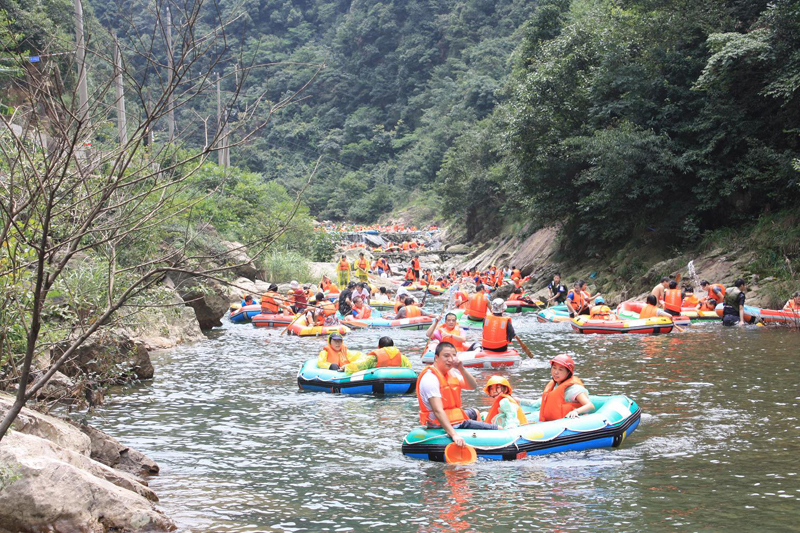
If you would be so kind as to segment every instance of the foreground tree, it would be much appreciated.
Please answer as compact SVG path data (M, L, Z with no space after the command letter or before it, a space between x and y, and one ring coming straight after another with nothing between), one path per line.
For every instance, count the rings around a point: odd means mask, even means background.
M5 294L0 303L0 367L11 367L19 383L15 403L0 422L1 440L22 408L75 353L78 348L121 313L135 310L144 294L171 272L221 280L226 269L235 268L241 249L216 254L214 265L191 244L204 227L194 207L217 194L225 184L224 178L208 190L195 174L216 151L234 149L265 127L275 113L292 103L318 72L278 103L256 98L257 103L239 111L237 104L239 91L247 78L265 67L240 55L225 29L238 13L221 13L201 0L188 4L156 0L117 15L126 18L127 35L116 36L97 30L83 34L78 23L77 51L72 62L48 60L33 64L19 55L17 36L6 28L2 41L7 57L18 56L17 76L4 79L6 94L16 95L16 105L0 117L0 286ZM92 308L75 309L74 321L61 330L49 329L46 339L42 334L45 306L72 263L89 256L103 267L104 300ZM189 125L168 124L168 143L154 143L153 132L163 126L174 110L194 98L206 98L219 108L217 123L209 127L207 117ZM244 245L252 257L264 252L284 232L300 206L301 189L290 208L266 221ZM33 358L58 341L64 349L43 374L31 380ZM73 46L53 41L42 54ZM185 141L199 138L203 148L192 147ZM108 127L113 116L118 120L118 128ZM317 168L309 169L309 181Z

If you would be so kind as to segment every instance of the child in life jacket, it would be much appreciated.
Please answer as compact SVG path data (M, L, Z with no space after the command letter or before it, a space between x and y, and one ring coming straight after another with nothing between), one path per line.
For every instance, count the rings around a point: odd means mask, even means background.
M493 399L493 403L489 411L483 417L485 422L496 424L499 429L507 429L517 427L529 423L522 409L522 405L537 407L539 402L536 400L528 400L511 396L512 388L507 379L501 376L495 375L489 379L483 391Z

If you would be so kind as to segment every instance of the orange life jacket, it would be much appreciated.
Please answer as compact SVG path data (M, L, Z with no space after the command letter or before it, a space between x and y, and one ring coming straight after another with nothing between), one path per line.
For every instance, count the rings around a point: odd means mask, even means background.
M345 258L344 260L340 260L340 261L337 268L339 271L349 271L350 267L349 263Z
M274 299L274 296L277 296L277 293L270 291L262 295L261 304L261 309L262 313L276 314L280 312L280 306L278 302Z
M422 276L422 280L426 286L430 285L431 283L431 275L427 273L423 275Z
M463 334L461 328L457 325L451 330L447 329L446 325L442 324L437 329L440 333L442 337L442 342L448 342L454 345L457 351L466 351L466 347L462 341L453 338L453 334L463 338Z
M668 310L680 313L681 309L682 301L682 294L680 289L667 289L665 292L664 304L664 308Z
M716 283L709 286L708 293L708 298L714 298L717 302L717 304L723 303L724 297L726 293L726 288L723 284ZM720 290L720 294L718 297L716 292L714 292L713 288L717 288Z
M522 276L521 277L521 272L519 269L515 269L512 271L511 278L513 280L521 280Z
M418 306L414 305L410 305L406 307L407 312L406 313L406 318L410 318L419 317L422 315L421 309Z
M569 290L567 297L567 301L570 301L569 294L573 294L572 304L576 313L578 313L587 306L582 291Z
M691 295L684 298L682 303L682 307L687 307L696 308L699 303L699 301L697 297L693 294L691 294Z
M456 307L460 309L465 309L469 301L469 297L465 293L461 291L457 291L455 297L457 303Z
M591 308L590 313L590 319L604 320L608 320L612 318L611 310L608 306L604 305L596 305Z
M404 241L402 244L402 250L406 251L409 250L409 245L408 241Z
M658 307L654 305L649 304L645 304L641 311L639 315L640 319L644 319L656 317L658 316Z
M467 419L467 416L461 407L461 384L458 378L449 374L446 377L433 365L427 367L419 374L418 384L427 372L433 372L436 376L439 382L442 403L442 407L451 425L457 424ZM439 426L439 422L433 419L433 412L426 409L420 395L419 387L417 387L417 395L420 412L420 423L423 427L428 425Z
M395 347L391 346L372 351L368 355L375 355L377 360L375 366L376 367L402 367L402 356L400 351Z
M323 316L326 317L332 316L336 314L337 308L333 302L328 301L321 304L321 308L322 306Z
M398 301L395 302L394 307L394 311L396 315L399 310L399 309L405 305L404 303L398 300Z
M796 304L793 299L789 299L791 300L788 300L783 309L788 311L791 310L796 310L800 309L800 305Z
M418 245L415 241L411 241L409 244L409 246L411 249L415 249L419 246Z
M369 269L369 265L366 259L365 258L361 258L357 261L356 266L357 268L363 271L367 271Z
M323 350L327 352L326 359L328 363L335 364L339 365L341 367L349 363L347 356L348 352L347 348L345 344L343 344L340 352L334 351L330 344L326 344Z
M412 268L410 267L409 267L405 275L405 279L413 282L416 278L415 279L415 274Z
M486 417L485 421L489 423L495 423L494 421L499 411L499 404L505 397L513 404L516 406L516 415L520 425L528 424L528 422L520 404L516 399L509 395L505 394L499 394L494 400L493 404Z
M511 319L507 317L498 316L491 313L487 313L484 321L481 344L484 349L500 349L508 346L507 333L507 328L508 324Z
M358 313L357 318L360 319L366 319L371 317L372 310L371 307L362 304L361 308L354 307L353 310L357 311Z
M563 418L570 412L582 406L579 402L565 402L565 391L573 384L583 385L582 381L574 375L561 383L554 391L555 383L551 378L543 393L542 397L539 420L540 422L556 420Z
M479 292L470 296L465 312L471 318L479 320L485 319L487 312L488 302L488 298L485 293Z
M418 258L414 258L413 260L412 258L412 268L415 270L420 270L420 262Z

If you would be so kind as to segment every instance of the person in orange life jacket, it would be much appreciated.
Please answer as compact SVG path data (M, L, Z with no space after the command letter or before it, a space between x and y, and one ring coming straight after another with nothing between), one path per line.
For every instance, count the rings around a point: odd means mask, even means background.
M529 423L522 409L522 405L531 406L538 406L539 400L528 400L511 396L513 390L510 384L506 378L501 376L495 375L489 379L483 391L493 399L493 404L489 411L483 417L484 421L498 425L499 429L508 429L517 427Z
M368 281L369 267L369 263L365 257L365 255L362 251L359 255L359 259L355 263L356 273L359 280L363 282Z
M516 266L512 266L511 268L511 272L510 277L513 281L521 280L522 278L521 272Z
M700 302L698 298L694 294L694 290L692 286L686 286L684 289L684 295L682 303L682 308L697 308Z
M576 418L580 415L594 412L594 406L589 399L587 390L583 385L582 381L574 375L575 364L571 356L567 354L559 354L551 360L551 379L543 392L540 407L540 422L556 420L563 418Z
M317 366L323 369L338 370L347 364L358 360L363 357L363 353L359 352L349 352L343 341L341 334L334 332L328 338L328 342L324 348L320 351L317 362Z
M419 307L415 305L415 301L412 297L407 297L404 301L404 307L399 308L395 316L395 319L412 318L422 316L432 316L426 313Z
M338 300L338 308L341 315L344 316L351 314L352 310L353 303L352 299L353 295L353 291L356 286L355 282L350 282L345 290L340 293Z
M368 305L364 303L363 299L359 296L355 296L353 299L353 304L352 315L358 318L365 319L370 318L372 314L372 309Z
M746 322L744 317L745 297L745 293L746 285L744 280L740 278L735 281L733 287L727 288L725 292L722 322L723 326L731 326L735 325L744 326ZM750 323L755 323L756 317L751 317Z
M347 286L350 282L350 266L347 260L346 255L342 255L340 260L337 266L338 283L339 287L343 287Z
M612 320L616 319L611 310L606 304L605 306L605 299L601 296L597 296L594 301L594 305L590 311L590 319L597 320Z
M651 291L651 294L655 296L658 302L658 307L663 307L663 303L665 295L665 292L669 285L670 280L669 277L664 276L661 279L660 283L655 286Z
M529 297L524 294L524 289L521 287L516 287L513 292L509 299L512 300L521 301L533 305L537 304Z
M703 280L700 285L707 291L706 296L700 299L700 310L710 311L714 311L717 305L723 302L724 296L724 288L719 284L710 284L710 282Z
M356 361L345 365L340 371L351 373L373 368L394 367L402 367L411 368L411 364L407 357L402 354L394 345L393 338L386 336L380 338L377 349L370 352L364 357Z
M476 292L470 297L465 309L465 313L471 320L482 321L485 319L488 307L489 300L485 292L486 289L483 284L478 283L475 289Z
M261 304L261 312L267 314L277 314L286 309L286 314L289 314L290 309L284 303L284 298L281 297L278 292L278 285L272 282L269 287L267 292L262 295Z
M589 310L589 306L584 293L582 289L586 284L584 280L580 280L575 283L572 290L570 290L565 301L571 317L574 317L580 314L586 314Z
M796 311L800 310L800 292L795 292L792 296L792 298L787 301L783 308L784 311Z
M663 306L666 312L672 316L680 316L683 298L682 291L677 288L677 283L674 279L669 282L669 288L665 290Z
M329 301L321 291L315 295L314 306L316 307L309 307L306 313L306 322L310 325L334 325L339 323L335 316L336 311L336 307L334 303Z
M441 314L434 323L432 323L426 331L426 335L428 339L440 342L448 342L454 345L457 351L466 351L466 335L458 325L458 317L453 313L447 313L444 318L444 324L437 326L436 325L441 318Z
M655 295L651 294L647 296L645 305L642 309L639 315L640 319L652 318L659 316L664 316L673 317L670 314L658 308L658 302Z
M469 301L469 297L462 291L460 290L455 293L455 298L454 302L455 308L461 309L465 309Z
M457 446L464 446L464 439L454 430L459 429L498 429L497 425L478 420L480 415L477 409L462 409L461 389L474 390L479 386L473 376L464 368L463 363L458 357L455 347L447 341L437 344L433 363L420 373L417 384L417 396L420 413L420 425L429 428L442 428Z
M497 352L507 352L508 346L513 340L515 336L515 332L510 318L502 316L507 307L502 298L495 298L491 304L491 312L487 314L484 321L482 333L481 348L486 351Z
M404 277L404 281L401 286L407 286L413 284L416 280L415 274L413 269L412 267L408 267Z
M293 303L290 307L294 313L299 313L305 310L308 302L306 296L305 291L301 289L299 284L296 280L292 280L290 284L290 298Z
M566 285L561 284L561 277L559 273L556 273L547 288L550 294L550 298L548 300L548 304L554 301L558 304L562 304L567 300L568 289Z
M335 284L325 275L323 275L322 279L319 285L320 289L324 292L332 295L334 294L338 294L340 291L339 287Z
M415 256L412 260L412 268L414 272L415 280L420 280L420 262L419 257L420 256L416 255Z

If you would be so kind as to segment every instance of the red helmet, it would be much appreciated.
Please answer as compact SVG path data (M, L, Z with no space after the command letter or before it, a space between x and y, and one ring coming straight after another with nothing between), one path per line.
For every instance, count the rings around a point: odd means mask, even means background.
M555 363L565 367L571 372L569 373L574 373L575 364L573 358L568 354L559 354L550 360L551 367Z

